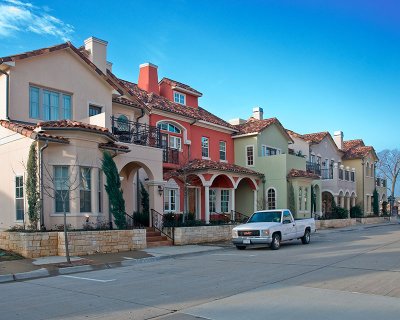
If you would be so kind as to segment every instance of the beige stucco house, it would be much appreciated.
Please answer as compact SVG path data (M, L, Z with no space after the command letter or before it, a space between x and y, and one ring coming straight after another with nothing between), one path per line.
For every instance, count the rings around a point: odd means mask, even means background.
M13 226L27 224L27 202L25 188L27 159L30 146L35 143L39 161L42 196L41 226L51 230L63 223L59 197L54 197L54 188L66 188L56 182L68 175L71 186L76 182L76 187L69 188L70 195L67 207L68 224L79 229L88 220L94 223L108 223L112 218L109 212L108 198L104 188L105 177L100 167L104 149L113 155L119 173L126 203L126 213L132 213L138 207L137 172L142 168L148 177L145 183L150 199L150 208L162 213L163 203L161 193L163 187L162 166L162 153L159 129L148 126L149 110L130 90L113 75L110 64L107 60L107 42L91 37L79 49L68 42L60 45L6 57L0 58L0 200L2 206L0 213L0 231ZM129 131L129 135L116 135L122 132ZM53 195L44 189L53 188Z

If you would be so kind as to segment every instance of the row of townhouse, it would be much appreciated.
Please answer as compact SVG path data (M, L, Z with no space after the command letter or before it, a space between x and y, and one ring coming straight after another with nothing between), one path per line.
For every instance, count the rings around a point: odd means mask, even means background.
M137 84L118 78L112 71L112 64L107 61L107 42L91 36L82 47L76 47L70 42L21 54L0 58L0 201L0 231L27 221L26 166L30 146L35 143L39 163L41 199L40 225L50 230L63 223L62 193L70 192L67 205L68 223L79 229L87 219L94 222L112 221L107 194L105 190L105 177L101 169L104 150L112 154L118 170L128 215L141 210L140 186L142 182L149 194L149 204L154 214L189 212L208 223L214 214L249 214L258 209L287 207L289 195L292 189L297 217L306 217L314 213L329 212L329 197L334 197L337 203L348 208L360 202L366 212L371 212L371 199L375 183L375 165L377 158L372 147L366 147L361 140L347 141L332 139L329 133L301 135L285 129L277 118L263 119L263 110L256 107L248 120L237 119L227 122L199 106L198 100L203 94L185 84L166 78L159 80L157 66L147 63L140 65ZM69 190L61 183L66 177L79 179L77 187ZM385 201L386 194L384 182L379 179L380 197ZM50 181L58 192L44 192Z

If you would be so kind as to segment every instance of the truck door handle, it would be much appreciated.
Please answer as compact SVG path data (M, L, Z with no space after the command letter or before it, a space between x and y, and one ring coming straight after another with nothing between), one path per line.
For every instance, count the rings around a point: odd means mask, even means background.
M294 227L296 224L293 224Z

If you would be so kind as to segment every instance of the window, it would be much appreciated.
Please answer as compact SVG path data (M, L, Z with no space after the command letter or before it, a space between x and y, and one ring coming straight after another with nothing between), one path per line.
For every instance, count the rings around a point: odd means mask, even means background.
M317 163L319 165L321 165L321 157L319 156L316 157Z
M298 201L299 211L303 210L302 209L302 201L303 203L302 194L302 187L299 187L298 194Z
M339 179L342 180L343 180L343 169L341 168L339 168Z
M102 108L98 106L93 105L89 105L89 117L97 115L102 113Z
M117 127L119 131L123 131L128 132L129 130L129 120L127 116L125 115L120 115L117 120Z
M174 92L174 102L184 105L185 105L185 95L177 92Z
M267 192L267 199L268 209L276 209L276 194L274 189L269 189Z
M181 148L181 139L180 137L172 136L170 134L169 139L169 147L175 149L180 150Z
M220 141L219 144L219 150L220 156L220 160L225 161L226 161L226 142L224 141Z
M15 188L16 193L15 197L16 201L16 220L24 220L24 191L23 180L23 176L16 176L15 181Z
M209 192L209 212L216 212L216 190L212 189L210 189Z
M304 189L304 209L307 210L308 208L307 197L308 199L308 189L306 186Z
M65 211L68 212L70 211L69 202L69 173L68 166L54 166L54 172L55 194L55 212L60 213L64 212L62 207L65 201Z
M176 212L177 210L177 200L176 202L177 196L177 189L165 188L164 191L164 211L169 212Z
M80 170L80 179L81 177L80 184L80 212L91 212L91 169L86 167L81 167Z
M246 149L246 162L247 166L253 166L254 164L254 147L252 146L247 146Z
M100 214L102 211L102 198L103 180L103 175L102 170L98 169L98 210Z
M345 172L345 180L348 181L349 181L349 172L347 169Z
M209 139L206 137L202 137L202 157L205 158L209 158Z
M351 181L354 182L355 180L355 173L356 172L352 171L350 177L351 177Z
M229 190L221 190L221 212L228 212L229 210Z
M29 106L29 112L30 118L37 119L48 120L52 120L71 119L72 115L72 96L68 94L63 93L40 88L38 87L30 86L29 91L29 97L30 101Z
M261 154L263 157L276 155L279 154L280 154L280 150L279 150L275 148L269 147L265 145L262 145Z
M174 133L176 133L180 134L181 132L181 130L176 126L167 122L163 122L158 124L158 127L162 130Z
M315 156L316 155L312 154L310 156L310 161L311 163L315 163Z

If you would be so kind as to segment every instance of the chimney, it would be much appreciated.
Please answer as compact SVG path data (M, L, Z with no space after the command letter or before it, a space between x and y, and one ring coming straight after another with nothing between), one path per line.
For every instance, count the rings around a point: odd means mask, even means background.
M94 37L91 37L85 40L84 41L85 49L90 52L89 53L89 57L90 61L94 63L103 73L106 73L107 65L106 57L107 55L107 46L108 42Z
M258 120L263 120L263 109L259 107L255 107L254 109L253 107L253 118L257 119Z
M341 149L343 148L343 136L344 136L342 131L335 131L334 134L334 140L338 148Z
M157 71L158 67L156 65L149 63L145 63L138 66L140 67L138 83L138 87L148 92L149 93L153 92L154 93L159 94L158 76L158 72Z
M239 118L233 118L235 119L228 120L228 123L232 125L238 125L246 123L246 120Z

